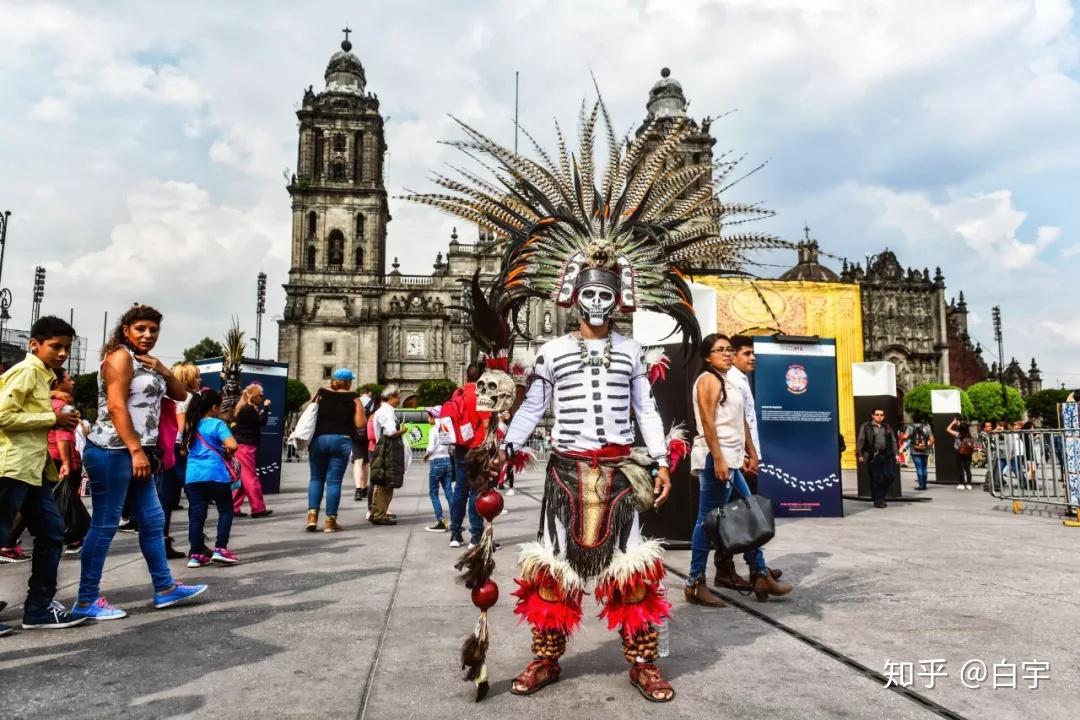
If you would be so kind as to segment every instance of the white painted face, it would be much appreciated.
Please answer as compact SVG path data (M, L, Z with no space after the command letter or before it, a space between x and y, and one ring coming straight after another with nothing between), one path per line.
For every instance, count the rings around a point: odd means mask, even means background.
M578 304L583 316L587 318L590 325L597 326L602 326L606 320L610 318L615 306L616 295L614 290L606 285L594 284L588 284L581 287L578 291Z

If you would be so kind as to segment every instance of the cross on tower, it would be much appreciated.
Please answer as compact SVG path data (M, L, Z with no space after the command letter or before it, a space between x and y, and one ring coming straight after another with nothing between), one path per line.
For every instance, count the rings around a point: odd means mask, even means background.
M347 25L342 31L345 35L345 41L348 42L349 40L349 35L352 31L351 30Z

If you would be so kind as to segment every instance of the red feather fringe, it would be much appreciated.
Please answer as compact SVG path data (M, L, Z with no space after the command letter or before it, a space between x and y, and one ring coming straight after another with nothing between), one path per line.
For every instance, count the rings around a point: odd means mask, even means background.
M509 372L510 359L508 355L501 354L497 356L487 356L484 361L485 370L500 370L505 372Z
M670 471L674 472L683 458L689 454L691 447L689 443L683 439L674 439L669 442L668 449Z
M509 464L516 473L520 473L530 466L535 460L535 456L532 451L523 449L515 452L509 459Z
M647 568L634 574L624 583L608 580L598 583L594 592L598 602L602 602L604 606L598 616L607 621L608 629L622 628L623 632L631 636L658 624L665 618L670 617L671 604L666 600L661 580L665 573L662 561L657 561ZM624 598L638 594L644 585L644 596L640 602L627 603Z
M670 366L670 360L665 354L662 358L648 368L648 373L650 384L655 384L656 382L665 380L667 372Z
M579 627L582 616L582 593L578 591L564 594L556 581L545 571L530 579L521 578L515 579L518 589L511 594L518 598L514 611L525 622L542 631L557 631L569 636ZM547 585L563 598L559 601L546 601L539 594L539 589Z

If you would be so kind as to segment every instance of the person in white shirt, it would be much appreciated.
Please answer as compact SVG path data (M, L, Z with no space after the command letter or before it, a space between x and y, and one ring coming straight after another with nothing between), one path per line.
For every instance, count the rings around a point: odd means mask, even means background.
M758 493L758 478L759 464L763 458L756 414L756 404L748 375L756 369L756 359L752 337L744 335L734 335L729 339L734 353L731 367L727 370L725 377L729 384L738 389L741 396L745 420L756 456L754 457L747 453L741 467L742 474L751 493ZM716 570L714 584L719 587L744 591L751 589L752 585L736 572L732 556L723 552L715 552L714 559ZM779 580L783 573L778 568L768 568L773 580Z
M432 407L426 409L431 425L428 434L427 450L423 457L424 462L429 463L429 494L435 517L435 522L424 530L431 532L446 532L448 528L444 516L439 494L440 487L450 506L453 496L451 485L453 478L453 469L447 445L440 440L438 430L435 423L439 416L439 407Z
M382 403L373 417L373 429L375 434L376 448L371 464L371 483L376 485L373 495L371 524L380 525L396 525L396 515L389 512L389 506L395 489L403 484L404 474L407 468L406 451L402 437L408 430L408 426L403 425L399 428L396 413L396 409L400 402L400 391L395 385L385 387L381 395Z
M729 338L721 333L705 336L700 351L706 366L693 387L693 404L698 436L695 442L706 446L708 450L703 468L699 472L699 507L691 542L691 557L685 592L687 602L717 607L724 605L705 587L704 576L710 541L704 527L705 520L710 513L730 501L735 487L745 498L751 494L742 473L744 465L756 469L758 460L745 411L744 396L738 385L728 381L727 374L732 367L735 351ZM752 548L742 554L752 574L752 586L758 601L767 600L770 595L784 595L791 591L791 586L779 582L769 573L764 554L760 548Z

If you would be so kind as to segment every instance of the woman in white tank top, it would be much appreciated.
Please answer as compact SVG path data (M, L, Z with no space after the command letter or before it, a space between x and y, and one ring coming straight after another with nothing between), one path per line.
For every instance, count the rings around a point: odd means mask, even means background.
M724 376L733 364L734 351L728 337L721 334L712 334L703 339L701 354L706 366L693 387L693 404L697 430L694 454L707 456L699 475L699 507L691 543L691 561L684 595L688 602L712 606L723 606L723 602L706 587L705 578L710 542L703 525L708 514L727 503L732 498L733 486L746 496L750 496L750 490L742 474L744 460L756 461L756 452L744 414L742 395L738 389L727 382ZM758 548L743 553L756 591L759 577L763 586L771 580L762 550Z
M186 600L207 590L205 585L189 586L174 582L165 554L164 515L152 475L161 469L155 465L162 398L166 395L181 402L187 395L185 387L160 360L150 355L157 342L162 315L151 307L137 304L123 314L113 334L103 348L99 378L98 419L88 438L83 462L90 479L93 512L90 529L84 541L78 600L71 614L99 620L119 619L127 615L124 611L109 604L100 593L103 567L119 522L124 500L129 498L138 526L140 548L148 566L154 590L153 600L155 608L164 608Z

